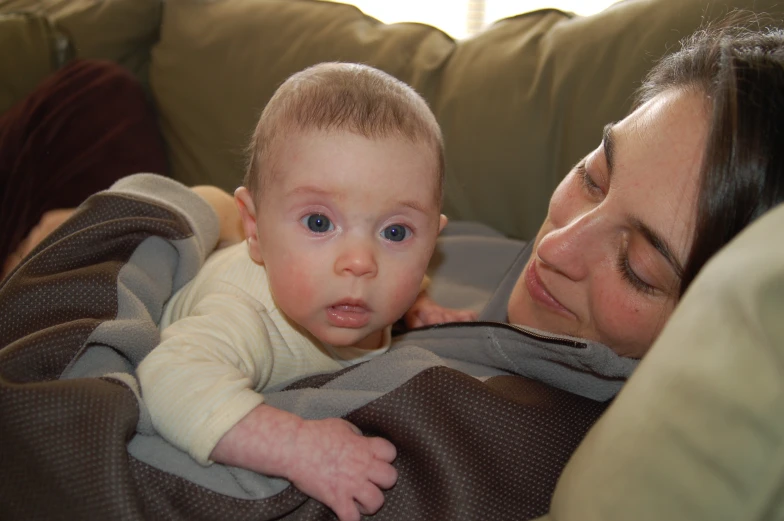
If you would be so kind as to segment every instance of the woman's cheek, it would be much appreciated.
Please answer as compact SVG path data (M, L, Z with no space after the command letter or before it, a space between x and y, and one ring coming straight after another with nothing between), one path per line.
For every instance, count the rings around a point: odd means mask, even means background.
M654 318L660 314L661 309L644 300L644 296L632 292L636 290L623 288L616 284L606 284L594 304L593 318L600 336L600 340L611 347L616 346L633 346L637 347L651 343L656 331L656 322Z

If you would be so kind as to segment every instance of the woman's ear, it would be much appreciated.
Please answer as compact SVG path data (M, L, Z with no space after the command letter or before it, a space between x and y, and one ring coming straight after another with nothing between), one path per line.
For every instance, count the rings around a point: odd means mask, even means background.
M448 218L443 214L441 214L439 220L439 224L438 233L440 234L448 223Z
M241 219L243 228L247 242L250 256L253 261L259 264L263 264L263 257L261 248L258 237L257 216L255 205L252 195L246 187L238 187L234 193L234 199L238 209Z

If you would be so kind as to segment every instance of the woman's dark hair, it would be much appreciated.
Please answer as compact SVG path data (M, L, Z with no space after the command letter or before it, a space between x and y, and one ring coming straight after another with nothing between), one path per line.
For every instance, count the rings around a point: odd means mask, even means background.
M741 25L736 17L718 27L701 30L682 42L682 48L659 62L649 74L638 93L638 105L671 88L695 89L704 92L710 105L708 138L700 175L694 240L684 269L680 290L682 296L705 262L750 223L784 199L784 31L777 29L751 29L747 16Z

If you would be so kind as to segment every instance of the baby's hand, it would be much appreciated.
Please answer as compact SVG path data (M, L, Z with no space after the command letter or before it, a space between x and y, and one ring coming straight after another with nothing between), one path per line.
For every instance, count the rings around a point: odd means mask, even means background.
M342 521L359 521L360 514L369 515L376 513L383 505L384 497L380 489L387 489L393 486L397 479L397 470L390 464L396 458L396 449L389 441L376 437L364 437L357 428L345 420L334 418L321 420L307 420L303 422L294 439L296 454L288 467L287 478L304 493L320 501L332 509Z
M426 292L422 292L409 310L405 314L404 319L407 327L413 328L448 322L460 322L476 320L478 314L474 311L464 309L462 310L443 307L430 298Z

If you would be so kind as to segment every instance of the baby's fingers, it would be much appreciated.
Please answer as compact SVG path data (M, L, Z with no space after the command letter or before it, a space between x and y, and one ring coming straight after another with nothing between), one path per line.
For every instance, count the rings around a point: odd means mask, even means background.
M343 498L334 500L331 504L327 504L333 511L336 514L340 521L360 521L360 509L351 496L344 496Z
M368 480L382 489L389 489L396 483L398 476L397 470L389 463L377 461L367 472L367 478Z
M447 321L447 318L445 314L442 309L439 308L435 309L429 309L424 311L420 311L419 316L423 325L431 325L443 323Z
M366 439L371 452L376 459L391 463L396 458L396 448L392 443L385 439L377 437L368 437Z
M384 502L384 498L383 494L379 488L369 483L356 492L355 497L359 512L364 515L371 515L376 513L380 509Z
M455 321L474 321L478 318L478 313L472 310L462 310L457 312L457 317Z

